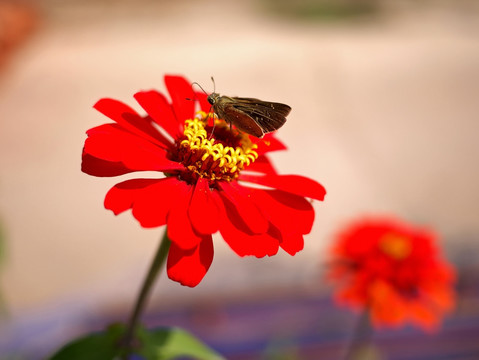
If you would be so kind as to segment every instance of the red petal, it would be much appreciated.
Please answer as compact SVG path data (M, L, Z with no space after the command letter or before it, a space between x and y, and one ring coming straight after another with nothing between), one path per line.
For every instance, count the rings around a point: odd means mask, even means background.
M144 170L161 171L176 170L183 169L183 165L167 159L165 150L148 141L122 129L118 124L105 124L91 129L87 133L89 137L85 140L84 153L99 159L109 161L115 163L123 163L127 169L140 171Z
M167 230L169 239L181 248L186 250L195 248L201 241L202 237L194 231L188 216L188 211L194 187L180 180L177 184L174 194L170 195L174 203L172 207L167 220L168 226Z
M171 144L158 130L154 128L148 118L143 118L134 111L133 109L119 101L113 99L105 98L99 100L93 107L106 116L118 123L121 127L130 132L148 140L164 148L168 148Z
M211 191L208 182L205 178L200 178L195 187L188 213L191 223L196 231L203 234L214 234L219 228L218 210L214 200L211 195Z
M165 83L169 93L172 100L172 105L178 122L183 123L185 119L190 119L194 118L195 102L191 100L195 98L195 94L192 88L190 83L183 77L179 76L165 76Z
M244 174L241 174L239 180L246 181L274 188L298 195L322 201L326 193L326 192L323 186L314 180L298 175L270 175L260 176Z
M138 196L134 199L132 211L133 216L140 222L141 226L148 228L161 226L166 224L168 215L177 200L175 190L179 184L183 183L173 176L159 180L150 186L146 187L143 191L139 192Z
M144 91L136 93L134 97L143 108L151 117L151 118L175 139L179 137L179 125L172 108L168 102L164 95L154 90L149 91Z
M285 251L292 256L293 256L304 248L304 242L303 235L299 234L290 234L286 236L283 236L283 239L281 243L280 242L280 247Z
M267 133L263 138L259 139L255 137L251 136L250 137L253 143L256 143L258 147L256 151L259 155L274 151L285 150L287 149L285 145L279 140L275 137L273 133Z
M112 177L122 175L134 171L126 168L122 163L118 162L111 162L100 159L97 158L83 152L82 156L81 171L89 175L101 177Z
M163 183L166 179L131 179L117 184L110 189L106 195L104 202L105 208L113 211L115 215L117 215L133 207L135 201L145 189L151 185L159 183Z
M213 244L211 235L202 236L201 241L198 246L190 250L183 250L174 243L172 241L169 252L167 263L167 271L169 278L185 286L194 287L199 284L207 272L212 262L214 254Z
M283 249L291 255L293 255L302 250L304 246L304 242L302 234L306 234L310 232L314 221L314 210L311 204L303 197L278 190L273 190L251 189L252 198L268 219L281 233L282 242L279 244Z
M252 233L258 234L265 233L268 229L269 225L266 219L258 209L252 200L250 198L249 200L250 194L243 189L236 181L232 182L219 182L220 186L223 191L219 193L223 200L224 205L227 210L231 210L231 208L235 208L240 218Z
M220 218L220 231L223 238L233 250L240 256L247 256L252 255L258 257L271 256L276 254L279 248L279 243L281 240L281 234L275 230L273 226L269 227L267 232L259 235L251 233L234 206L226 205L231 203L225 198L220 196L217 192L213 192L212 195L218 206Z
M274 225L284 234L308 234L311 230L315 218L314 210L310 202L303 197L279 190L251 189L252 198L265 216Z
M157 227L166 224L166 217L173 203L169 196L178 181L176 178L171 177L163 179L134 179L125 181L114 186L107 194L105 200L105 208L112 210L116 215L132 207L132 214L140 223L144 228Z
M267 174L277 174L277 172L273 165L267 157L263 155L259 155L259 157L252 163L248 166L246 167L244 171L252 171Z

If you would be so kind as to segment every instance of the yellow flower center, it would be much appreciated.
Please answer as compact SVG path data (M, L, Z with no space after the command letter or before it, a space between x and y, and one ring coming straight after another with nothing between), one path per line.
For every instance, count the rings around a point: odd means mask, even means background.
M407 237L392 233L384 235L379 243L380 250L390 257L397 260L402 260L408 257L412 250L411 240Z
M215 119L216 123L213 133L211 135L212 127L207 125L207 113L199 111L194 119L185 120L184 136L177 142L179 161L184 164L188 171L181 176L187 181L195 181L200 177L205 177L212 181L231 181L235 179L239 176L239 172L252 163L257 159L258 155L256 151L257 145L252 144L248 136L235 130L230 132L230 126L221 120Z

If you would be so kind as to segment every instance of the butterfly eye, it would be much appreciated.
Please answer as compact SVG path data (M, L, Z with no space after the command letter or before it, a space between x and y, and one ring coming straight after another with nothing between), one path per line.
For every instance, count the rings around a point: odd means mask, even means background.
M210 94L209 96L208 94L207 101L212 105L214 105L216 101L215 102L216 98L215 96L214 98L214 94Z

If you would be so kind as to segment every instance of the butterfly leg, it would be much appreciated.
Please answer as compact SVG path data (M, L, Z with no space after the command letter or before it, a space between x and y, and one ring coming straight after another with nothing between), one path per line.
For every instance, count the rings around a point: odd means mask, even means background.
M209 137L208 140L211 140L212 139L216 124L215 118L215 114L210 111L208 114L207 119L207 124L209 120L211 114L213 114L213 127L212 129Z

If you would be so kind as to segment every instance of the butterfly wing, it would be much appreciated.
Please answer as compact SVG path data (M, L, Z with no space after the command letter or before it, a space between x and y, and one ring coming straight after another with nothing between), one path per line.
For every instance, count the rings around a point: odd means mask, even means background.
M249 115L245 112L241 110L236 108L234 104L230 103L224 107L224 120L235 125L240 131L250 134L256 137L260 138L265 134L261 126Z
M263 134L277 130L286 123L286 116L291 112L291 107L285 104L265 101L253 98L245 98L233 97L234 102L229 105L249 116L261 129Z

